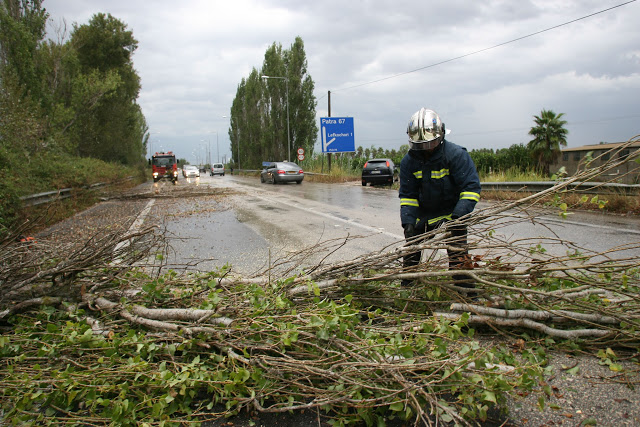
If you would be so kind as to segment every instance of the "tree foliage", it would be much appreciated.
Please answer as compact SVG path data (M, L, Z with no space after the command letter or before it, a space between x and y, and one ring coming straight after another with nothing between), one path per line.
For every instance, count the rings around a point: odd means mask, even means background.
M534 158L538 162L538 166L545 175L549 176L549 167L561 152L561 146L567 146L566 137L569 131L564 127L567 122L561 119L564 113L557 114L550 110L543 110L539 116L534 116L535 125L528 133L534 137L528 144Z
M137 42L124 23L110 15L96 14L86 25L75 24L70 38L65 42L44 41L47 16L41 0L4 0L0 5L0 71L2 90L0 110L16 112L3 115L0 124L0 139L5 149L29 159L35 155L53 151L133 165L142 162L143 141L148 127L136 102L140 88L140 80L133 66L132 55L137 47Z
M44 71L42 62L38 60L38 47L45 34L45 28L48 15L41 5L43 0L5 0L0 3L0 66L2 70L2 81L10 75L16 79L22 97L29 95L38 100L42 94L42 76Z
M475 149L470 151L470 155L474 162L479 173L504 172L511 170L515 170L519 172L526 172L534 168L535 164L531 151L525 144L513 144L508 148L504 148L495 150L491 149Z
M69 37L64 34L58 41L44 40L48 14L42 6L42 0L0 0L0 180L4 183L0 189L0 201L15 200L20 178L16 169L8 166L19 164L32 168L31 172L21 169L22 174L44 170L51 156L66 156L72 162L74 157L89 157L131 166L142 165L148 137L146 121L136 100L140 90L140 79L133 66L132 56L138 45L132 33L123 22L108 14L95 14L88 24L75 24ZM14 209L3 205L0 209L0 224L4 224Z
M313 94L314 82L308 73L306 55L302 39L298 36L289 50L283 49L281 45L274 43L266 50L261 69L254 68L248 77L243 78L239 85L231 107L230 126L228 132L231 143L231 150L235 165L241 168L258 168L263 161L291 159L293 162L297 148L302 147L308 155L312 155L318 129L315 120L315 109L317 102ZM267 79L261 76L277 77Z
M75 26L70 42L76 49L76 69L73 77L74 91L71 95L81 95L66 101L86 108L76 110L81 120L76 122L72 130L72 137L77 155L95 157L106 160L130 164L142 159L142 140L146 130L146 125L136 102L140 88L140 80L133 67L131 56L137 46L137 42L125 24L110 15L96 14L87 25Z

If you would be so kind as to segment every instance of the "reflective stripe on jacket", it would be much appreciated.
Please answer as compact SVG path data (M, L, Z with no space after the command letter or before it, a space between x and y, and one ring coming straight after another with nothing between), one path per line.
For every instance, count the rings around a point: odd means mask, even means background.
M463 216L472 211L479 200L481 191L480 182L475 165L467 151L462 147L445 140L429 159L424 160L421 153L411 150L403 158L400 167L400 188L399 192L401 217L402 225L410 223L415 224L419 221L426 221L430 224L440 220Z

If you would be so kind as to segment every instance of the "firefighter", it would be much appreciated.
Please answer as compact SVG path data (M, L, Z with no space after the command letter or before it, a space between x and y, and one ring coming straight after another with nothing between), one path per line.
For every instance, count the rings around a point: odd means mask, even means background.
M423 108L412 115L407 127L410 149L401 161L399 190L401 222L404 230L405 239L409 239L442 226L473 211L480 198L481 187L475 165L465 148L459 146L445 139L446 130L443 122L435 111ZM452 245L458 250L448 250L449 268L453 270L469 267L467 245L467 229L466 225L452 224L447 228L453 238ZM403 263L405 270L417 265L420 261L421 251L404 256ZM452 276L458 286L473 288L473 283L467 275L459 274ZM411 285L412 281L403 280L403 286Z

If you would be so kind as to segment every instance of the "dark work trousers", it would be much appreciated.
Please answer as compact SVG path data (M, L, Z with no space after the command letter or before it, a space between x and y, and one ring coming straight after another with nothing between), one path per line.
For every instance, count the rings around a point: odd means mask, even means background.
M456 250L447 249L450 270L458 270L467 268L471 268L468 251L467 242L467 227L463 225L449 226L448 229L452 233L450 245L460 249ZM405 256L403 260L403 266L406 270L419 264L421 257L421 250ZM457 282L455 286L470 288L474 287L472 280L466 274L455 274L452 278ZM419 236L444 224L437 223L429 227L426 223L418 223L415 230L415 236Z

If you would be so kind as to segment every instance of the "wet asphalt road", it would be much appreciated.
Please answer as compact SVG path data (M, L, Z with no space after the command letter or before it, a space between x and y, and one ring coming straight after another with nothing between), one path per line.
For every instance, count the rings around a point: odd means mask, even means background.
M302 264L309 265L319 261L332 262L355 258L374 251L391 249L400 245L403 239L399 216L399 201L397 191L384 187L362 187L359 183L329 184L305 181L300 185L292 184L276 185L260 183L260 178L228 175L211 177L203 174L202 178L178 181L178 187L187 188L193 186L215 189L232 189L235 193L221 200L198 197L181 199L171 211L157 203L154 208L157 215L172 212L167 222L173 249L169 259L169 267L206 271L231 263L234 271L244 275L257 275L263 273L268 267L309 248L314 248L314 254L308 256ZM549 244L547 238L573 242L579 247L596 252L603 252L617 246L636 245L640 242L640 218L574 212L566 219L559 218L555 210L537 218L541 224L523 222L513 225L502 226L497 222L497 232L509 239L530 239L533 247L539 240L549 252L564 255L568 248ZM635 247L618 253L616 256L640 256L640 249ZM158 191L172 191L174 187L169 183L147 184L150 188L155 185ZM486 208L488 204L481 202L476 210ZM285 264L280 269L288 268L292 264Z
M301 184L277 185L261 184L258 178L226 175L179 181L178 186L194 186L233 189L236 193L221 200L199 197L180 200L167 224L173 250L168 261L171 268L188 265L188 269L206 271L231 263L234 271L246 275L257 275L266 270L269 265L280 264L285 259L309 249L314 251L304 261L304 265L314 264L329 255L324 261L330 262L353 258L397 244L403 239L399 218L399 202L397 197L392 197L387 189L356 187L350 184L331 185L307 182ZM160 183L158 191L173 191L171 184ZM163 207L156 204L154 208L156 215L161 215ZM282 266L280 270L291 267L290 263ZM341 246L337 252L332 252L337 246Z

